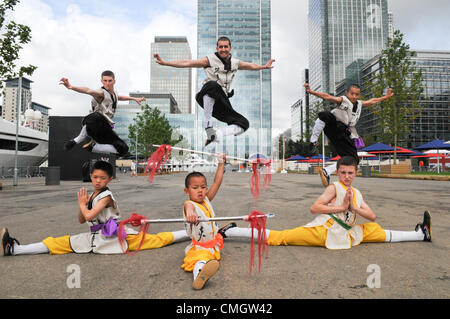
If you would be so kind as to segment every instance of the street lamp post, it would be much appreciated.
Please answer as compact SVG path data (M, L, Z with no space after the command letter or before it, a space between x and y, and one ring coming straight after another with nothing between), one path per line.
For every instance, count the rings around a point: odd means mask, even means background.
M13 185L16 186L18 185L18 146L19 142L18 140L20 120L20 113L22 101L22 78L23 77L19 76L18 83L18 97L16 109L16 134L15 149L14 172Z
M135 146L136 150L135 151L136 165L136 169L137 171L138 163L138 129L136 124L136 137Z

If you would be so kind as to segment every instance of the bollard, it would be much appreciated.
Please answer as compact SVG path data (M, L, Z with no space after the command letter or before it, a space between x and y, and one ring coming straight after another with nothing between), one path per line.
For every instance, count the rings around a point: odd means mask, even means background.
M48 167L46 173L45 185L59 185L60 183L60 167L56 166L52 166L54 167Z

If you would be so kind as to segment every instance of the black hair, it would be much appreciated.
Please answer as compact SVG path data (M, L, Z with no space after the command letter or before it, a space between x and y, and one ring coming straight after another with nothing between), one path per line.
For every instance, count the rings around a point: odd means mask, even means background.
M193 177L203 177L205 180L206 182L206 177L200 172L195 172L195 171L190 173L186 176L185 181L185 188L188 188L190 184L190 179Z
M113 175L113 165L108 162L103 161L99 160L100 161L96 161L92 166L91 170L91 174L96 170L101 170L105 172L108 176L108 177L112 177Z
M231 41L228 37L224 36L222 36L218 38L217 43L217 47L219 43L219 41L228 41L230 46L231 46Z
M114 80L115 78L115 76L113 72L109 70L106 70L102 72L101 77L102 78L105 76L109 76L113 77Z
M351 88L356 88L360 90L361 90L361 88L358 84L352 83L354 84L350 84L347 89L346 92L349 92Z
M358 164L355 158L351 156L342 156L337 162L336 168L337 168L338 170L341 165L348 166L354 166L357 171L358 167Z

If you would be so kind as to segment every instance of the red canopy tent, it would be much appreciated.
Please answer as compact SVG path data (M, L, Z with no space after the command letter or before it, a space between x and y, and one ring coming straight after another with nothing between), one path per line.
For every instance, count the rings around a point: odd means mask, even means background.
M408 154L417 153L414 151L412 151L408 149L397 146L396 145L397 154ZM381 151L370 151L367 153L374 154L382 154L380 153L393 154L394 152L394 150L383 150Z
M443 158L447 158L447 156L443 154L425 154L421 155L417 155L410 158L438 158L436 157Z

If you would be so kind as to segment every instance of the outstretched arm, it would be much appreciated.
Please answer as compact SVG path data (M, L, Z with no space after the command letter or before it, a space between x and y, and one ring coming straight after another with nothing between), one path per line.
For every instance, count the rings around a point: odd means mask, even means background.
M139 97L139 98L127 96L118 96L118 100L123 101L127 101L131 100L135 101L140 105L141 102L145 101L145 97Z
M327 93L319 92L311 90L310 86L307 82L304 86L306 88L306 92L310 94L314 95L322 99L339 105L340 104L342 103L342 97L336 97L331 95Z
M64 77L60 79L60 85L64 85L67 89L75 91L79 93L90 95L100 102L102 101L104 97L103 92L102 90L93 90L87 87L79 87L71 85L68 79Z
M214 176L214 181L213 185L209 188L207 195L208 199L212 201L219 189L223 179L225 162L226 162L226 154L222 154L218 157L219 161L215 177Z
M254 63L247 62L241 61L240 60L238 69L241 70L256 70L267 69L271 69L273 68L272 63L276 61L273 59L272 59L268 61L266 65L261 65Z
M371 106L381 102L390 98L394 95L391 88L390 87L387 91L386 95L378 98L373 98L366 101L362 101L362 106Z
M174 67L179 68L201 68L208 67L209 65L209 60L205 57L201 59L197 60L185 60L169 61L165 61L160 57L158 53L154 53L154 57L156 60L155 62L161 65Z

